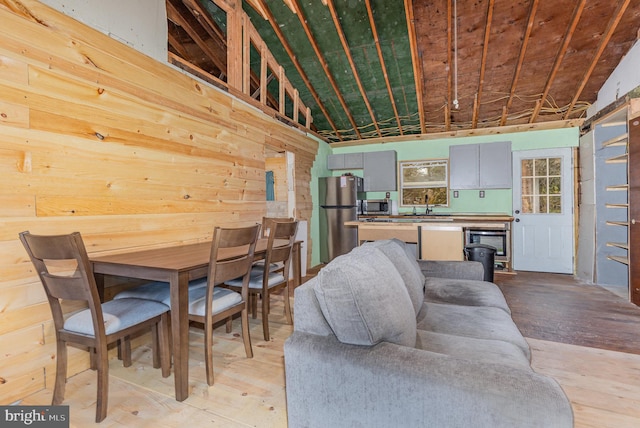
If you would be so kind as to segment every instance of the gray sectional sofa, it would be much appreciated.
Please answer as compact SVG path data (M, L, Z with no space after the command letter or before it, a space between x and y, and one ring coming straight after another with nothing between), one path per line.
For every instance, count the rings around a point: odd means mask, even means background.
M330 262L311 280L295 289L294 332L285 343L286 394L289 427L537 427L573 427L573 413L568 399L555 380L535 373L530 366L530 348L511 318L510 310L500 290L495 284L482 281L483 268L479 262L432 262L414 260L402 241L387 240L368 243Z

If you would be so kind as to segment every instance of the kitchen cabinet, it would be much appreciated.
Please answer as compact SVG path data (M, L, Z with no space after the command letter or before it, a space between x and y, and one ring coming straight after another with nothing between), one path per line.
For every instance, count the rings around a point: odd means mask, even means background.
M393 191L397 190L397 158L395 149L390 151L365 152L363 160L364 191Z
M418 243L418 226L414 224L395 224L391 225L387 223L376 223L363 222L357 223L358 237L358 241L359 245L365 242L371 241L393 239L397 239L409 243Z
M427 260L455 260L459 261L464 260L464 237L463 228L460 226L426 225L420 226L420 259Z
M329 170L350 169L363 169L364 161L363 163L364 153L358 153L330 154L327 158L327 167Z
M512 272L511 257L511 216L500 214L473 215L469 214L454 215L444 218L440 217L418 216L414 218L408 218L404 216L392 216L372 217L367 220L347 221L344 226L357 228L358 234L358 245L368 241L391 239L395 238L410 244L415 250L417 259L432 260L464 260L465 233L467 229L478 230L504 230L506 234L505 255L495 255L495 262L502 267L498 272L507 273Z
M498 142L493 143L462 145L453 145L449 147L450 189L507 189L512 187L512 175L511 142Z

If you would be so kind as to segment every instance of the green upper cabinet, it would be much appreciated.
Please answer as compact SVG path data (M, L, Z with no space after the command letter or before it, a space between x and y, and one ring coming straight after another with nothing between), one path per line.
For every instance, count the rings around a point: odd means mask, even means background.
M491 143L460 145L451 145L449 149L450 169L450 189L507 189L512 187L512 171L511 142L497 142Z

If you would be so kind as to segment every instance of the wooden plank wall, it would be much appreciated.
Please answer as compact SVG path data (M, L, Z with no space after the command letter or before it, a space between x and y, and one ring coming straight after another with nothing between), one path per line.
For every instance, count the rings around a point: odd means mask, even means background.
M259 222L266 211L264 147L296 153L297 218L310 220L312 208L310 189L311 169L319 143L227 95L203 84L33 0L0 0L0 304L0 404L10 403L53 383L55 347L50 312L41 286L17 237L20 231L29 230L40 235L81 231L91 254L200 241L210 238L214 225L243 225ZM88 368L86 352L71 352L69 375Z

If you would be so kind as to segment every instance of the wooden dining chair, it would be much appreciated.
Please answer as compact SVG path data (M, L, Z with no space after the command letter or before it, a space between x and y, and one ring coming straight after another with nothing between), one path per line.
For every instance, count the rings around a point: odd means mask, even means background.
M262 306L262 320L264 339L270 341L268 317L270 309L270 295L279 290L283 291L286 319L288 324L293 324L289 293L289 275L293 249L298 225L298 220L289 220L287 221L272 221L264 263L261 270L252 270L249 282L250 303L253 310L257 305L257 297L261 296ZM242 278L225 281L225 285L233 290L239 290L244 288ZM270 270L274 264L279 266L276 270Z
M261 226L257 224L253 226L237 228L224 228L218 227L214 229L208 274L206 278L189 281L188 297L189 319L204 325L204 339L206 376L208 385L214 385L213 363L213 326L222 320L226 321L227 333L231 333L231 323L234 316L240 314L242 335L246 356L251 359L253 355L249 331L247 306L249 292L248 286L255 249ZM161 302L170 306L170 288L168 283L155 282L129 289L117 294L113 300L134 297ZM240 286L237 291L219 286L226 281L240 276Z
M239 313L241 318L241 331L247 358L253 358L249 329L248 312L247 307L251 266L253 262L255 248L261 225L257 225L244 228L215 228L214 233L206 289L195 289L189 296L189 319L204 324L204 338L206 375L208 385L213 385L214 381L213 364L213 325L223 320L231 320L233 316ZM219 286L226 281L240 276L242 280L241 288L238 292ZM242 254L237 251L243 248ZM235 253L233 257L228 256Z
M262 218L262 233L261 233L263 238L267 238L272 228L272 223L277 222L286 222L295 220L293 217L266 217L266 216Z
M269 234L274 222L289 222L295 219L292 217L262 217L262 223L261 234L263 238L268 238ZM252 272L256 275L262 273L265 262L263 258L262 260L255 261L252 268ZM283 263L270 263L270 271L275 271L283 267ZM255 307L253 304L253 318L257 317L256 316Z
M57 405L62 403L64 399L67 368L67 342L89 347L92 369L97 369L97 389L96 422L100 422L106 417L108 398L108 345L127 338L132 334L145 329L151 329L154 349L154 353L159 353L163 378L170 375L170 359L167 324L169 307L161 303L138 299L125 299L101 303L91 267L81 235L77 232L65 235L44 236L32 234L27 231L18 234L30 258L44 287L52 313L56 335L57 352L56 363L56 376L52 404ZM87 307L65 318L60 300L84 301Z

